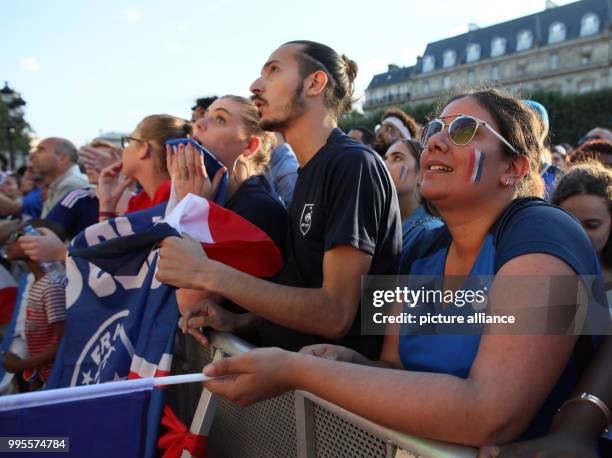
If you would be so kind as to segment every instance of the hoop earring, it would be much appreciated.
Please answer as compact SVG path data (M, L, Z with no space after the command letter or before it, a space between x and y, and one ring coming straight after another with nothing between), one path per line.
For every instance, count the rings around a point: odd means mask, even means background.
M245 166L247 170L247 179L251 177L251 172L250 161L245 156L245 161L243 162L241 161L240 163L245 165ZM241 155L237 157L233 163L232 168L232 174L235 174L236 164L243 155Z

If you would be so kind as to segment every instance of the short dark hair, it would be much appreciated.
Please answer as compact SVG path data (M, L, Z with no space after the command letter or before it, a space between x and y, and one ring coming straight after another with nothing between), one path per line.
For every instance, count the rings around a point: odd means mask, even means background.
M301 77L305 78L316 71L324 71L328 77L328 81L325 93L325 105L336 117L345 112L349 112L352 108L354 88L354 82L357 75L358 68L356 63L345 55L341 55L327 45L307 40L297 40L288 42L283 45L302 45L303 49L298 57Z
M209 97L205 97L196 99L195 105L190 109L194 110L198 108L207 109L208 109L208 107L219 97L215 96L211 96Z
M364 143L368 144L372 144L375 138L375 137L374 133L370 130L363 126L357 126L349 128L347 132L350 132L350 130L356 130L362 133L362 135Z
M390 117L397 117L406 127L409 131L412 138L418 138L418 127L417 123L414 118L410 116L402 110L397 108L390 108L385 111L381 120L381 122Z
M70 162L77 164L78 160L78 151L74 144L68 140L62 138L58 138L55 146L54 153L59 156L60 155L68 155Z

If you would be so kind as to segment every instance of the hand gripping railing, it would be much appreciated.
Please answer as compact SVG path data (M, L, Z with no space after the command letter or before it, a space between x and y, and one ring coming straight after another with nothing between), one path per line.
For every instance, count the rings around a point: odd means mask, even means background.
M203 389L190 428L191 433L208 435L212 446L218 436L215 453L208 456L238 456L227 448L238 449L239 456L296 456L300 458L311 458L325 456L378 456L385 458L418 456L435 458L450 457L476 457L476 450L472 448L411 436L381 426L307 392L295 391L293 405L288 399L288 395L261 403L264 407L241 408ZM201 367L211 361L249 351L255 347L236 336L226 333L210 332L211 352L203 357L201 351L197 357L194 350L188 354L191 364ZM292 444L274 444L285 439ZM199 345L189 338L192 349ZM280 428L287 430L279 433L271 430ZM294 419L293 424L288 426L287 418ZM244 428L259 429L259 431L245 431ZM191 457L184 450L182 457ZM294 412L285 412L293 406ZM266 417L260 424L259 417ZM265 444L255 444L256 440Z

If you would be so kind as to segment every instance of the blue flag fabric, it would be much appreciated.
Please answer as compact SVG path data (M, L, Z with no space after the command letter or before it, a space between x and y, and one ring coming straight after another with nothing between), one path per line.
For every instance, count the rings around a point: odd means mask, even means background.
M68 283L66 291L67 321L64 334L47 388L76 387L91 385L109 381L169 375L171 368L173 343L179 315L174 288L155 280L155 269L158 257L153 245L165 235L159 232L170 229L163 224L156 224L165 214L167 206L173 206L172 195L170 202L90 226L72 240L66 264ZM156 453L157 434L163 409L164 391L155 387L147 397L148 406L144 421L145 449L139 456L153 457ZM92 406L88 414L97 418L98 423L111 423L124 414L120 405L114 411L106 409L98 411ZM211 177L222 165L207 151L200 149L205 158L207 172ZM226 193L227 175L219 190L214 202L223 203ZM129 426L124 428L124 434L132 435L132 440L138 441ZM170 231L167 235L176 235Z
M96 245L111 242L131 246L134 237L147 231L163 216L166 207L161 205L91 226L72 240L71 249L85 251L93 247L93 255L88 258L69 256L67 260L67 318L65 332L47 388L72 387L125 379L169 375L171 367L173 341L179 315L174 288L160 283L154 277L157 253L145 247L140 255L115 259L115 265L124 269L123 274L113 275L96 266ZM163 405L164 391L155 388L151 394L146 424L146 456L155 456L157 433ZM113 422L113 417L99 416L99 422Z
M173 147L176 154L178 145L183 144L191 144L201 153L204 158L204 164L208 176L212 179L218 170L224 166L212 153L207 150L195 140L191 138L178 138L166 141L166 145L169 145ZM222 179L216 195L213 201L222 206L225 204L227 196L227 189L228 175L226 172Z
M152 379L143 379L123 382L84 386L76 388L51 390L4 397L0 398L0 422L2 435L10 437L41 437L67 438L63 445L55 449L67 451L61 456L76 457L112 457L133 458L145 456L145 437L147 433L147 412L152 394ZM48 453L28 453L28 456L48 456Z

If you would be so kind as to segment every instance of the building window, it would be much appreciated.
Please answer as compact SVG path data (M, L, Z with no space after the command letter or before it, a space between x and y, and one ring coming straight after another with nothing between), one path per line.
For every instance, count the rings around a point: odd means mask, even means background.
M456 63L456 59L457 53L453 50L446 50L443 55L443 67L446 68L453 67Z
M480 45L473 43L469 45L468 44L466 55L466 62L473 62L479 60L481 51Z
M600 25L600 21L598 16L592 13L588 13L583 16L581 23L580 36L587 36L595 34L599 32Z
M564 24L560 22L555 22L549 26L548 42L549 44L561 42L565 40L566 34L566 28Z
M449 89L450 87L450 77L448 76L444 76L443 81L443 88L445 89Z
M493 81L501 80L500 79L500 72L499 65L495 64L497 65L493 65L491 69L491 77Z
M423 84L423 94L428 95L430 91L430 86L428 81L425 81Z
M589 80L585 81L583 81L578 84L578 92L582 94L583 93L585 93L593 91L594 87L593 81Z
M556 53L551 53L549 57L549 68L552 69L557 69L559 66L559 58L558 53L554 52Z
M468 75L467 82L468 80L468 85L474 85L475 83L475 73L473 70L469 70L471 71L468 71Z
M582 50L581 55L581 64L583 65L587 65L591 63L591 59L592 55L590 47Z
M433 70L435 66L435 57L430 55L426 55L423 59L422 72L425 73L429 72Z
M492 40L491 45L491 57L496 57L500 56L504 54L506 49L506 38L497 37Z
M517 43L516 50L521 51L530 49L533 45L533 33L528 30L524 30L519 32L517 36Z

